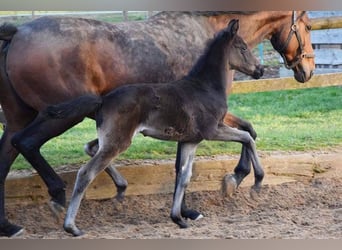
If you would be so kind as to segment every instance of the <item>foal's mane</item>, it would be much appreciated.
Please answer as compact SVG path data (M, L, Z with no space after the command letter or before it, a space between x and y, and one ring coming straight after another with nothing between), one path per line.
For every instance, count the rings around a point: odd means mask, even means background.
M212 39L207 42L206 48L193 67L192 67L187 76L190 77L196 76L197 74L201 72L206 63L209 58L208 58L212 52L212 48L214 47L215 48L219 46L223 46L221 42L228 42L226 41L222 41L228 39L230 33L226 28L215 35Z

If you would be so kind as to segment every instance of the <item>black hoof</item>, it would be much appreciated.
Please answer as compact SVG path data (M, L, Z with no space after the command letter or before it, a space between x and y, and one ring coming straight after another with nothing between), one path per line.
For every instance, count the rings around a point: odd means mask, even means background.
M11 237L15 237L20 235L24 232L24 228L20 226L13 224L12 224L6 220L6 221L0 224L0 236Z
M204 217L203 216L203 215L197 211L195 210L187 209L189 210L182 211L181 213L183 218L188 219L194 220L198 220Z

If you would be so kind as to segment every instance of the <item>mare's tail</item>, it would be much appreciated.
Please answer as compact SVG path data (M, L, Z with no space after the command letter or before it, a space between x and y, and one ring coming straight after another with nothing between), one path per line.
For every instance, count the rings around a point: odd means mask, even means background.
M84 117L96 111L102 104L102 100L101 96L93 95L84 95L70 101L65 102L58 104L49 106L41 113L42 117L59 119L67 118Z
M11 40L14 35L17 31L17 27L12 24L8 23L4 23L4 24L0 26L0 40L9 41Z

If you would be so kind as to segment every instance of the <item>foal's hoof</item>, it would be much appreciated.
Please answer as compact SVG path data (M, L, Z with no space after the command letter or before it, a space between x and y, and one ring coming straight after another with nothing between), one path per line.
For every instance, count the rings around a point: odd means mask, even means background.
M65 231L68 233L69 233L76 237L84 235L84 232L79 229L74 225L68 225L64 224L64 226L63 226Z
M250 197L255 200L261 199L260 198L261 186L259 185L253 185L250 191Z
M226 176L225 174L222 185L222 190L223 196L228 197L232 197L232 195L236 192L237 186L237 182L235 176L231 174L227 174Z
M14 237L22 235L23 231L24 233L24 228L20 226L13 224L12 224L6 220L6 221L0 224L0 238L1 236L10 237Z
M261 191L261 184L254 184L251 189L252 190L259 194Z
M181 228L188 228L188 224L179 217L173 216L171 216L172 221L176 224Z
M126 185L118 186L117 189L117 195L115 197L116 200L120 202L124 202L123 201L125 197L125 192L127 187L127 183Z

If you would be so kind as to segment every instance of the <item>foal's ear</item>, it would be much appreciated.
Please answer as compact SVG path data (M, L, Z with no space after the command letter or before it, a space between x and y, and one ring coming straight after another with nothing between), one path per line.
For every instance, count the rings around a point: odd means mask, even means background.
M229 23L227 27L228 32L230 32L231 36L235 36L233 35L237 34L237 32L239 28L239 20L237 19L232 19Z

